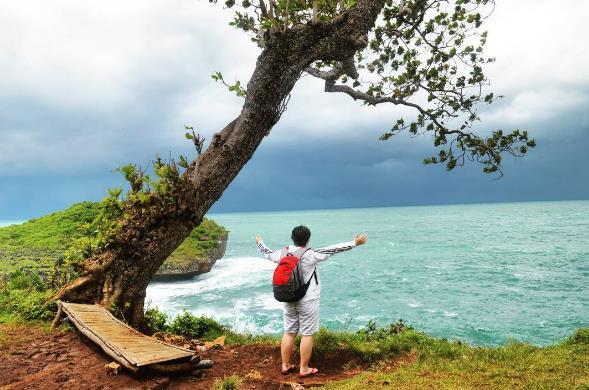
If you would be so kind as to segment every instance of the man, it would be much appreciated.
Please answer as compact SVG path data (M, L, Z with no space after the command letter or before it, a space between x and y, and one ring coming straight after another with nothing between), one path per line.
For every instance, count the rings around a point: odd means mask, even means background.
M285 248L288 253L303 253L300 259L300 264L303 276L303 283L310 282L307 292L301 300L293 303L284 303L283 313L284 317L284 333L281 344L282 368L282 374L286 375L294 370L295 366L290 363L292 351L297 333L301 333L299 377L303 378L316 375L318 370L309 366L313 345L313 336L319 329L319 313L321 286L317 268L319 262L326 260L332 255L350 250L357 246L362 245L367 241L367 236L363 234L358 234L353 241L318 249L307 249L311 234L310 230L304 226L298 226L293 229L291 237L294 244ZM261 236L257 235L256 240L259 250L267 258L275 263L279 263L282 257L283 250L271 250L263 242Z

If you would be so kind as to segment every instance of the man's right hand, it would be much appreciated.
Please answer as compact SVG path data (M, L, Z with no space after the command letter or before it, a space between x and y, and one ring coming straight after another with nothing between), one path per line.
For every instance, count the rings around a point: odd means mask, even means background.
M367 242L367 238L368 239L366 234L357 234L355 238L355 242L356 246L359 246L364 244Z

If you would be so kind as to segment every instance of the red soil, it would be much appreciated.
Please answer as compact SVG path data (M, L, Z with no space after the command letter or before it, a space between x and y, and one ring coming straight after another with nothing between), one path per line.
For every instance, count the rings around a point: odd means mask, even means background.
M123 370L121 374L114 376L107 375L104 365L113 361L102 350L77 332L55 332L49 335L39 328L26 326L12 326L0 324L0 374L0 389L175 389L209 389L216 379L233 374L237 374L244 379L241 389L287 389L296 388L297 383L303 384L305 388L316 386L329 381L346 379L360 371L345 369L356 366L352 356L341 353L325 357L315 365L321 372L313 378L300 380L296 373L285 376L280 375L280 353L279 346L227 346L222 349L205 351L200 353L202 359L211 359L214 363L213 368L171 377L151 374L147 372L139 375Z

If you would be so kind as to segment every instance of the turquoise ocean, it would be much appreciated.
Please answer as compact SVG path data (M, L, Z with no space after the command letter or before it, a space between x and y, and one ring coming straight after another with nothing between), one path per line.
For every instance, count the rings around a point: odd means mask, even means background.
M282 327L281 304L273 299L271 281L274 265L259 254L254 241L256 233L260 233L269 247L278 248L288 244L292 226L306 224L312 230L311 247L320 247L351 240L357 232L366 232L370 238L366 245L330 258L319 267L322 281L321 326L343 330L356 330L373 319L381 326L402 319L419 329L436 336L464 340L481 345L501 344L512 338L541 345L560 340L579 327L589 326L589 201L524 203L272 212L238 213L208 215L230 230L226 256L216 263L211 272L178 282L152 283L147 291L147 302L174 316L184 310L213 317L238 331L254 333L279 333Z

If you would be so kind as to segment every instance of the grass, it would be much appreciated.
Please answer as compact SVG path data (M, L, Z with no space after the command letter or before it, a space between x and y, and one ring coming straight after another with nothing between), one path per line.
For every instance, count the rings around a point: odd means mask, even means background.
M241 385L242 380L239 376L235 375L227 376L221 379L217 379L212 386L211 390L235 390L239 389L240 383Z
M505 345L493 348L478 347L436 339L422 334L415 334L411 336L416 342L407 353L414 359L405 359L398 368L392 371L385 369L387 359L382 360L374 371L366 372L350 380L328 384L324 389L337 390L394 388L399 389L435 388L440 389L512 389L516 388L537 389L589 389L589 347L587 336L589 329L585 328L580 330L562 343L545 347L539 347L513 341Z
M164 267L166 264L173 265L184 264L195 259L205 259L211 251L217 248L219 240L226 236L227 232L223 227L217 224L212 220L205 218L200 225L193 230L191 234L164 263Z
M479 347L460 342L433 337L399 322L380 329L370 322L363 330L355 332L338 332L322 328L315 336L314 360L321 359L324 355L345 353L348 357L353 356L362 367L371 367L352 379L327 384L324 389L331 390L374 389L514 389L589 389L589 328L580 329L564 341L551 346L541 347L513 341L499 347ZM182 335L189 338L195 337L210 340L222 335L226 336L225 344L234 345L263 344L278 347L280 338L276 335L262 335L256 336L236 333L211 318L194 316L187 312L171 319L154 308L147 318L154 318L159 330ZM17 314L4 315L0 301L0 349L4 349L20 340L18 332L8 332L14 324L33 324L32 329L50 326L46 318L41 321L25 317L26 309L35 312L35 299L30 309L23 293L19 293L13 301L21 302L22 308ZM220 379L215 383L213 389L238 389L241 381L240 377L233 376ZM21 281L12 285L15 291L28 291L30 296L34 296L35 283L25 284Z
M372 321L362 330L355 332L338 332L323 328L316 334L314 342L314 361L328 354L344 353L348 356L354 356L357 362L372 368L349 380L327 384L324 389L333 390L377 389L511 389L515 388L538 389L589 389L589 328L580 329L564 341L551 346L539 347L514 341L498 347L484 347L472 346L462 342L437 338L418 331L400 321L380 329ZM279 346L279 336L273 335L252 336L235 333L209 318L192 316L187 312L172 321L177 327L168 327L168 331L190 336L186 329L197 329L197 333L209 339L225 334L227 344L261 344Z
M16 225L0 228L0 277L4 277L17 270L27 270L43 274L49 272L53 267L55 263L77 239L84 237L83 227L93 221L99 213L99 203L83 202L74 205L65 210L54 213ZM216 248L219 240L227 234L226 230L211 220L204 219L202 223L198 226L177 250L166 260L165 264L179 265L196 260L206 259L211 250Z
M96 203L84 202L74 205L66 210L50 214L40 218L30 220L22 224L0 228L0 274L6 275L18 269L24 269L45 272L51 269L56 259L64 253L74 240L81 236L79 228L82 224L89 223L95 218L98 212Z

